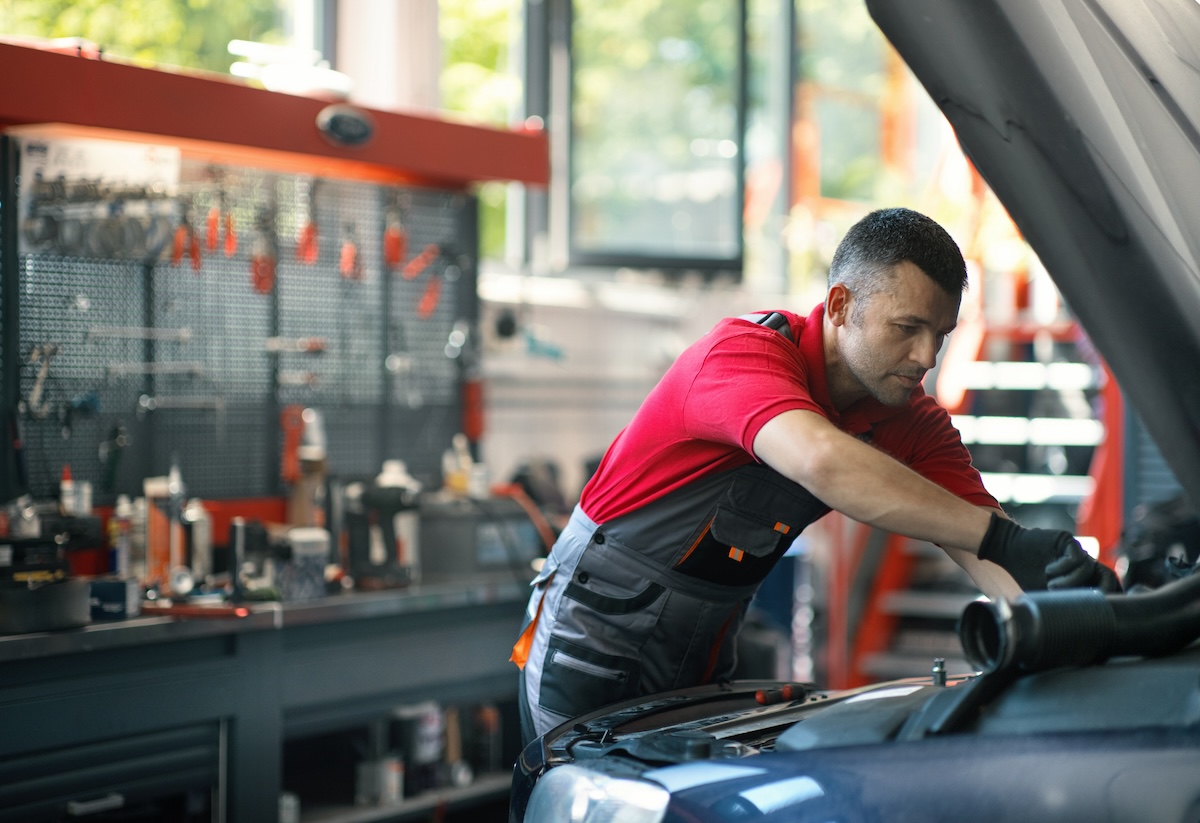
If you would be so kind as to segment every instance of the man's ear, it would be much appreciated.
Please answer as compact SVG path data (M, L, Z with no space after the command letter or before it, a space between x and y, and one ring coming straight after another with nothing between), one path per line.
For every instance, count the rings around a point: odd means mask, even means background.
M848 321L852 296L846 285L838 283L831 286L828 291L825 306L826 318L835 326L842 326Z

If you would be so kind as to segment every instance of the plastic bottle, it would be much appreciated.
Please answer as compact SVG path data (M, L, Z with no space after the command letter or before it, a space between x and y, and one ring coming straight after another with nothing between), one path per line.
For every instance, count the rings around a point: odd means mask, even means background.
M75 513L76 501L76 494L74 482L69 464L64 464L62 470L59 489L59 497L60 507L64 515L70 515Z
M182 519L188 547L187 557L190 562L191 570L196 581L202 581L213 572L212 553L212 532L211 517L200 499L192 498L185 505L182 514Z
M138 497L133 501L130 520L130 575L145 584L147 573L147 501L145 497Z
M110 561L110 570L119 578L124 579L130 577L130 568L133 520L133 507L128 496L120 493L117 498L113 515L109 523Z
M421 489L421 483L408 473L405 462L401 460L385 460L381 472L376 479L376 486L380 488L400 488L406 490L410 504L397 511L393 517L393 528L397 544L395 548L399 565L408 569L413 582L418 582L420 577L420 547L419 543L420 527L419 511L416 497Z

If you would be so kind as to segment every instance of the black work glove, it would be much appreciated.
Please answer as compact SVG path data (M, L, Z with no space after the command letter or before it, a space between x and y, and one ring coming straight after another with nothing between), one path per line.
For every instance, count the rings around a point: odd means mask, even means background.
M1047 588L1051 590L1078 587L1097 588L1106 593L1122 593L1123 589L1115 573L1106 566L1096 561L1083 551L1078 542L1071 538L1070 543L1060 557L1047 565L1045 570L1048 581Z
M1025 591L1082 587L1100 588L1106 592L1121 591L1120 584L1114 573L1087 554L1069 532L1062 530L1025 528L994 513L977 555L1004 568Z

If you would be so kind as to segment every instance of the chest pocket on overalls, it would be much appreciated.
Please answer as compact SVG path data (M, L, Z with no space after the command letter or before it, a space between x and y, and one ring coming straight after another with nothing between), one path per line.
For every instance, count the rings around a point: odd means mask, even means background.
M752 465L736 470L731 482L706 519L690 536L674 566L677 571L709 582L732 586L753 585L761 581L807 525L830 510L804 488L765 466Z

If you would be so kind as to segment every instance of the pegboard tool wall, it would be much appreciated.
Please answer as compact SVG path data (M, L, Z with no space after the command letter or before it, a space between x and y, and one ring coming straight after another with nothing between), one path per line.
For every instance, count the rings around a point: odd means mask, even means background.
M189 495L218 500L284 494L280 473L284 436L280 413L291 405L320 411L328 445L328 473L344 477L373 477L384 459L401 458L426 483L440 483L441 455L461 428L463 372L476 340L476 200L466 193L317 178L180 160L177 180L133 189L93 179L19 180L21 150L5 147L16 197L3 200L4 284L0 323L16 332L15 351L0 347L8 408L22 424L28 490L37 498L54 497L63 466L93 485L95 505L111 505L117 493L140 494L143 477L165 474L175 457Z
M24 487L24 467L18 464L15 449L19 443L19 422L17 417L18 379L17 369L10 366L17 343L17 327L8 318L8 308L16 304L16 282L17 260L16 247L7 240L15 237L18 225L16 209L9 206L15 201L16 169L15 147L8 141L0 140L0 500L8 500Z

